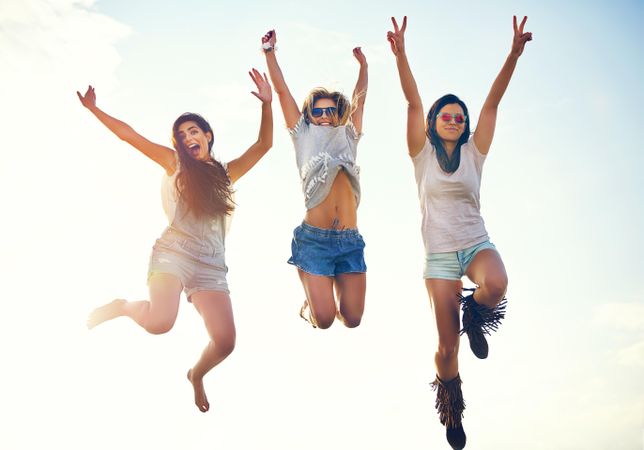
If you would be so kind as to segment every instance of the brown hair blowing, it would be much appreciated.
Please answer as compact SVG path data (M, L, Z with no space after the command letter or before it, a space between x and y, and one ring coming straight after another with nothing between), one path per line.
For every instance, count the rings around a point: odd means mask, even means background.
M232 199L232 186L226 170L221 163L215 160L211 153L209 161L201 161L193 157L187 150L178 134L179 125L192 120L205 133L214 134L210 125L202 116L194 113L184 113L175 120L172 130L172 141L178 155L180 169L175 181L178 196L187 204L189 212L199 218L213 218L218 216L231 214L234 208L234 203ZM210 139L209 144L209 153L211 151L214 139Z

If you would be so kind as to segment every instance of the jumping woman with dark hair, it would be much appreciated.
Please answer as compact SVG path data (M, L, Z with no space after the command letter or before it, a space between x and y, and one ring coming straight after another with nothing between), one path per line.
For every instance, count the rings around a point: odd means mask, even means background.
M176 120L172 129L172 141L174 149L148 141L127 124L107 114L97 107L94 88L90 86L84 95L77 93L82 105L97 117L108 129L165 169L162 194L163 205L170 224L153 246L148 270L149 300L137 301L115 300L94 310L89 316L88 327L92 328L108 320L123 316L129 317L151 334L167 333L175 323L182 289L203 318L210 340L197 363L188 372L188 378L193 386L196 406L203 412L208 411L209 405L203 385L203 377L234 350L236 336L233 312L226 279L225 238L228 223L233 211L232 186L261 159L272 146L273 130L271 87L266 76L253 69L250 75L257 88L257 92L252 92L262 103L261 121L258 139L238 158L222 165L212 154L213 132L208 122L197 114L185 113Z
M446 427L447 440L454 449L462 449L467 441L462 422L464 406L458 364L459 336L467 333L471 349L476 357L483 359L488 356L488 346L485 335L496 329L504 316L507 275L500 255L489 239L480 212L480 188L482 168L491 144L495 128L498 105L509 83L517 62L532 34L523 30L527 17L518 25L514 16L514 35L511 50L483 105L475 132L470 136L470 119L466 105L456 96L449 94L438 99L430 109L425 121L421 99L405 53L404 34L408 23L405 16L401 28L392 17L394 29L386 34L395 55L403 92L408 103L407 140L409 154L413 161L423 219L422 231L426 254L424 277L435 318L439 340L435 360L437 375L432 385L437 391L436 407L442 424ZM463 286L460 279L466 275L477 287L472 293L462 297ZM462 328L459 333L459 303L463 311Z
M296 266L307 297L299 314L316 328L329 328L336 317L351 329L359 325L364 311L366 283L366 267L364 259L364 241L357 228L357 210L360 199L359 168L356 164L357 145L362 134L362 119L368 82L366 58L358 46L352 51L360 66L358 78L351 102L341 93L319 88L312 90L305 100L301 112L290 92L276 58L276 34L273 29L262 38L269 74L280 102L286 123L295 147L295 154L307 210L302 224L295 229L292 244L292 256L287 262ZM337 306L334 296L334 289L337 296Z

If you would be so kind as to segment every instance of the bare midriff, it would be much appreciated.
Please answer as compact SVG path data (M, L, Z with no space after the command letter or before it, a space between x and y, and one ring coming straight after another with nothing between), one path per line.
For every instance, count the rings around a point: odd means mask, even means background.
M305 216L305 222L313 226L325 229L353 229L357 228L357 202L349 178L344 170L340 170L335 179L328 195L323 202L313 208L308 210Z

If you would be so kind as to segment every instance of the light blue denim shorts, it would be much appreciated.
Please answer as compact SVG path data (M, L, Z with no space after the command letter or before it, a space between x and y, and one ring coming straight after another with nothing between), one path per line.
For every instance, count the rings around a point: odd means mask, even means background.
M433 278L455 280L459 280L463 277L475 255L482 250L487 249L491 249L496 250L496 247L488 240L459 251L435 253L428 253L425 259L424 279Z

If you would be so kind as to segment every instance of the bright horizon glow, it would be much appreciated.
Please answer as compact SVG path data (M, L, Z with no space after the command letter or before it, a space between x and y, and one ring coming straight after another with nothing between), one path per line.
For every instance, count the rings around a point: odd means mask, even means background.
M447 447L430 388L436 332L421 275L423 254L416 186L405 143L405 104L386 36L392 16L408 15L407 52L426 110L438 96L451 91L467 102L473 123L511 45L513 14L529 16L526 29L533 33L501 104L495 136L483 175L482 211L490 236L502 254L510 279L507 321L491 339L489 360L476 361L464 339L460 359L468 449L632 449L644 446L644 290L639 284L644 273L643 149L637 138L644 99L641 25L644 7L636 1L547 3L463 2L456 9L436 1L404 1L388 6L363 2L326 1L323 12L292 1L211 3L193 1L153 5L122 0L5 0L0 5L0 123L4 132L0 183L5 207L0 229L5 300L0 329L5 370L0 388L4 421L0 448L112 448L325 449L409 450ZM201 112L214 126L216 155L225 162L236 157L256 139L261 109L247 73L252 66L266 72L259 38L270 28L277 29L280 66L298 105L310 89L319 85L352 93L359 68L350 50L361 45L369 63L369 88L358 155L363 193L358 222L367 245L367 303L363 323L356 329L313 330L297 316L304 296L294 268L286 264L292 231L305 214L293 151L276 95L273 104L275 123L274 148L235 186L238 205L227 242L227 261L238 336L236 352L205 378L211 411L198 413L186 375L207 342L205 329L193 307L183 300L175 328L164 336L150 336L124 318L87 332L84 321L90 309L114 298L146 299L145 279L150 248L167 224L159 198L162 169L113 136L79 104L74 91L95 85L98 105L155 142L169 145L173 119L185 111Z

